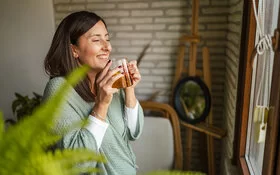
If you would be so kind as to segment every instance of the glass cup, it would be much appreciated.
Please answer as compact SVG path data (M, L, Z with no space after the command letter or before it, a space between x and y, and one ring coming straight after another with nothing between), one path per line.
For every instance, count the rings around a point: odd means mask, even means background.
M122 73L124 75L121 77L113 83L112 87L115 88L119 88L117 89L129 87L133 84L131 78L130 79L130 74L127 65L127 59L125 58L112 58L111 61L112 61L112 65L111 65L110 69L113 69L117 67L122 67L121 71L117 72L116 74Z

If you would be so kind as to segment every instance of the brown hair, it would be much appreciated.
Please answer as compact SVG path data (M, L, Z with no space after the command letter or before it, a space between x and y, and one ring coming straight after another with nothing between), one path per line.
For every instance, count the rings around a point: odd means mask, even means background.
M44 65L46 73L52 78L59 76L65 76L75 69L75 68L79 67L78 61L73 57L71 49L71 44L76 45L79 37L85 33L96 24L100 20L106 25L103 19L99 16L92 12L84 11L80 11L71 14L64 18L59 25L55 33L49 50L44 61ZM86 78L80 82L75 88L78 94L86 101L94 101L94 97L90 89L89 84L89 80L90 79Z

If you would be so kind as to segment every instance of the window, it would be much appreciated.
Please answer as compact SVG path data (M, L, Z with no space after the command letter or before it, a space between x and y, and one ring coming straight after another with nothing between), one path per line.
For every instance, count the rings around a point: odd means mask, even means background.
M242 41L247 41L241 44L241 54L244 58L240 58L239 80L237 104L236 119L235 145L234 150L235 154L234 161L238 163L242 170L243 174L253 174L257 175L262 174L275 174L276 171L280 171L277 167L280 163L277 159L280 159L276 152L279 146L278 132L279 130L279 114L280 108L279 104L280 98L280 72L279 68L280 64L280 57L279 50L273 55L270 56L274 57L274 63L271 61L271 67L277 67L273 69L272 83L270 88L271 92L270 105L273 109L269 111L268 126L265 143L256 143L255 130L256 126L253 120L254 103L256 102L256 90L260 84L260 77L257 73L262 67L262 62L260 61L255 65L256 69L252 69L251 59L251 55L255 46L256 26L252 7L252 2L245 2L244 7L243 27L242 36ZM266 16L268 17L265 21L266 25L265 26L267 31L274 31L278 22L278 29L280 24L278 15L279 11L279 0L275 0L273 1L267 1L267 12Z

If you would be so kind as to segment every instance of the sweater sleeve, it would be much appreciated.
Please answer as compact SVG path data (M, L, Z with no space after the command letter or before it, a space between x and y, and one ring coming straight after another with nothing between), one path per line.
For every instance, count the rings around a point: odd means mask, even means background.
M71 92L65 97L65 101L61 107L58 116L54 122L54 127L53 129L55 133L63 135L60 141L56 145L57 148L64 149L85 148L93 151L99 154L98 146L96 141L93 135L87 128L82 126L74 127L76 123L79 123L88 118L88 116L84 116L75 106L72 102L71 96ZM55 93L60 86L65 81L61 80L50 80L45 89L43 97L43 100L46 100ZM89 162L86 166L96 167L96 162ZM72 93L75 90L73 89ZM65 129L67 132L65 133Z
M138 115L138 107L139 103L138 100L134 108L130 108L126 106L125 107L125 120L127 120L128 127L132 135L136 134L135 133L137 123Z
M70 149L79 148L85 148L98 152L98 146L96 141L92 133L85 127L76 127L72 129L63 135L62 139L60 142L59 146L62 148L72 148ZM59 118L56 122L55 129L54 127L55 132L59 133L65 129L65 128L69 128L73 127L73 125L82 121L82 120L75 110L68 104L67 104L63 106L62 111Z
M129 134L129 139L133 141L134 140L138 139L140 136L143 130L144 121L144 117L143 110L140 104L139 103L138 109L137 116L138 114L137 119L137 121L135 131L133 134L130 132L129 131L130 136Z
M89 120L88 125L85 126L87 130L91 132L91 133L94 137L97 144L97 146L98 150L101 146L103 139L104 136L109 124L103 121L102 121L91 115L90 115L88 119Z
M137 100L138 106L138 110L136 112L137 116L134 116L136 120L136 126L133 128L133 132L131 132L131 127L130 129L128 125L127 127L128 127L129 134L128 136L131 141L135 140L139 138L142 132L144 123L144 117L143 110L139 102ZM125 104L125 94L123 90L122 89L121 93L123 104L124 110L124 112L126 107ZM130 117L132 116L130 116L125 112L127 114L125 114L127 118L127 121ZM135 122L134 120L133 122Z
M94 152L99 154L98 144L95 139L91 132L86 128L82 127L77 127L70 130L70 131L65 134L63 134L63 136L60 141L56 144L56 147L60 149L68 149L85 148L94 151ZM68 105L64 105L62 113L61 111L61 116L56 122L55 130L57 133L62 132L64 128L68 128L73 126L73 124L74 124L81 121L81 120L74 110ZM78 165L85 168L88 167L95 167L97 166L97 162L93 161L91 161Z

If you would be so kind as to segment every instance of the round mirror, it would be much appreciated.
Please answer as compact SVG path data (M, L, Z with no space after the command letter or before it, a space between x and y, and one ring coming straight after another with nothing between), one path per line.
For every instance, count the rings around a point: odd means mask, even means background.
M210 111L211 103L211 99L209 90L205 83L198 77L186 77L179 81L179 82L175 88L173 102L175 110L176 110L180 118L184 121L188 123L194 124L205 120L205 119L208 115Z

